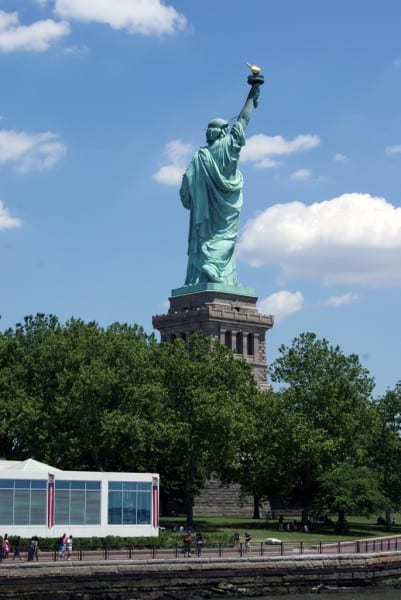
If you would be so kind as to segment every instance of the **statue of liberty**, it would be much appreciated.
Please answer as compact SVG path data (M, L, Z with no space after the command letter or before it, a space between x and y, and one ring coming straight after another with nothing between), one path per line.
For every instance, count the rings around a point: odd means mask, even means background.
M236 274L234 251L239 229L239 220L243 199L242 195L243 177L237 167L241 149L245 144L245 130L249 122L253 108L257 108L260 87L264 80L259 67L248 65L253 73L248 78L251 89L240 113L231 127L229 121L219 118L209 122L206 133L207 146L200 148L196 153L183 176L180 195L183 206L190 211L190 219L188 245L188 261L185 285L193 285L205 283L215 283L231 286L239 285Z

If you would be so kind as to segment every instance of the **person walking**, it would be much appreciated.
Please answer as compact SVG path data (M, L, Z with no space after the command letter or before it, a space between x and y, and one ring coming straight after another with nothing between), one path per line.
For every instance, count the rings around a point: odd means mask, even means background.
M6 533L4 536L2 544L2 556L5 560L8 556L10 551L10 543L8 538L8 534Z
M28 561L32 561L35 558L37 562L38 560L39 548L38 542L38 538L37 536L33 536L30 541L28 545Z
M67 560L71 560L70 559L72 552L73 546L73 542L72 535L70 534L67 539L66 544L66 554Z
M191 557L191 551L192 537L190 532L188 532L184 535L183 539L184 547L184 557Z
M19 560L22 560L20 552L20 536L18 536L16 535L13 540L13 560L16 560L14 559L19 558Z
M250 550L251 534L247 531L246 530L244 538L245 540L245 551L247 552L251 551Z
M197 533L196 536L195 541L197 553L198 558L201 554L202 548L204 543L204 539L203 538L202 533Z
M66 534L64 533L58 540L57 544L57 548L59 556L60 559L64 558L65 554L67 538Z

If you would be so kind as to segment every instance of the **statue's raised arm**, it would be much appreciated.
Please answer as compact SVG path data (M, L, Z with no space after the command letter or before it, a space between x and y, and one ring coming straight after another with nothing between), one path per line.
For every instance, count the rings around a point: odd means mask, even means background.
M184 175L180 191L181 200L184 207L191 211L188 244L188 264L185 285L218 284L226 287L239 286L236 274L236 268L233 254L239 230L239 219L242 202L243 177L237 167L241 149L245 144L244 131L248 124L253 110L257 105L261 86L264 81L259 68L248 64L252 74L247 78L251 88L244 105L230 130L229 121L219 118L209 122L206 133L207 146L200 148L196 153Z
M251 89L246 100L244 105L239 114L237 121L240 122L244 130L245 130L249 122L251 115L253 109L257 107L260 93L260 87L264 82L264 77L260 73L261 69L258 66L247 63L248 66L252 74L248 78L248 82L251 86Z

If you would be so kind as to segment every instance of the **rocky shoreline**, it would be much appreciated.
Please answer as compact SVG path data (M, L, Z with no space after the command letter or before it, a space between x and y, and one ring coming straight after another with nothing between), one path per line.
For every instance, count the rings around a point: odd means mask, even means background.
M338 555L256 558L177 560L109 561L105 563L83 562L2 564L0 568L0 595L1 599L30 600L131 600L142 598L149 600L197 598L220 598L237 596L245 598L287 594L299 592L340 591L340 588L363 588L388 584L398 586L401 579L401 552L394 551L359 555L351 554Z

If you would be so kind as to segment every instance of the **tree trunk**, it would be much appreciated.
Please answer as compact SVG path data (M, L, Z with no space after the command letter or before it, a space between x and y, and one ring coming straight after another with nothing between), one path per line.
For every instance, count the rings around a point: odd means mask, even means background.
M255 495L253 497L253 519L260 519L260 497Z
M193 504L194 470L192 465L190 462L186 475L185 489L184 504L186 516L186 527L193 527Z
M386 528L389 532L392 528L391 513L391 511L390 510L386 510L385 513L386 519L385 517L386 523Z

